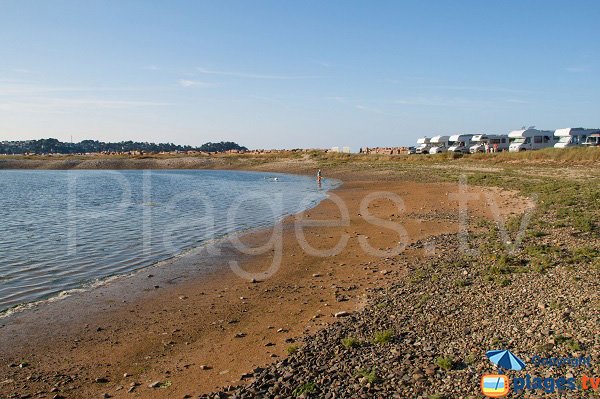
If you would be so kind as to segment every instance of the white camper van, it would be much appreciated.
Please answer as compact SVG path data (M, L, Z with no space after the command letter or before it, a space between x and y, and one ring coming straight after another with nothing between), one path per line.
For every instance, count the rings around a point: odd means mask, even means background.
M430 145L430 138L428 137L422 137L417 140L417 144L415 152L418 154L426 154L428 153L431 146Z
M554 136L554 131L547 131L535 129L534 126L526 129L511 131L508 136L511 141L509 148L509 152L516 152L530 150L537 150L549 147L553 147L557 142L558 138Z
M469 148L471 144L471 140L475 136L471 134L459 134L457 135L450 136L449 141L450 147L449 145L448 151L458 153L469 153Z
M593 133L588 136L586 141L583 145L590 147L600 146L600 132L596 133Z
M560 139L554 146L556 148L564 148L583 145L586 141L588 136L595 133L600 133L600 129L569 128L565 128L561 129L557 129L554 134Z
M449 136L445 136L439 135L431 138L430 143L431 147L429 151L430 154L435 154L445 152L448 150L449 142Z
M485 152L485 144L488 145L490 150L495 151L507 151L509 148L509 140L508 135L490 135L483 134L479 135L475 135L472 140L473 145L469 149L470 153Z

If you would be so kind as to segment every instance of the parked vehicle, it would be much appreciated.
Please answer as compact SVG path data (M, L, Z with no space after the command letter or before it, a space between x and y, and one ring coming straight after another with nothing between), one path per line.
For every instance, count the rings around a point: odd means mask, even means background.
M407 153L410 154L416 154L416 147L412 146L408 147L407 148Z
M557 129L554 134L559 137L559 141L553 146L556 148L564 148L584 145L589 135L596 133L600 133L600 129L569 128L565 128L561 129Z
M429 153L429 150L431 146L430 143L430 138L428 137L422 137L417 140L417 144L418 144L415 151L417 154L425 154Z
M582 144L585 146L593 147L594 146L600 146L600 132L598 133L594 133L589 135L587 138L586 142Z
M529 150L537 150L554 146L558 140L558 137L554 136L554 131L547 131L535 129L534 126L526 129L511 131L508 136L511 141L509 148L509 152L517 152Z
M430 143L431 147L429 151L430 154L434 154L441 153L448 151L449 143L449 136L438 135L431 138Z
M485 144L488 144L489 148L494 151L507 151L509 148L509 140L508 135L491 135L481 134L473 136L472 142L476 143L469 148L470 153L485 152Z
M474 135L470 134L460 134L456 135L450 136L449 141L449 145L448 152L461 153L465 154L469 152L469 148L471 144L471 141Z

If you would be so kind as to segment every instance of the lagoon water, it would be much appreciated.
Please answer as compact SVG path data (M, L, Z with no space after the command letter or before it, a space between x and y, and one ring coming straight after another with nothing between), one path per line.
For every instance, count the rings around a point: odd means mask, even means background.
M64 291L89 285L111 276L129 273L233 232L271 225L286 215L295 213L315 205L336 182L326 180L320 189L314 179L304 176L231 171L180 170L172 171L12 171L0 171L0 312L17 305L47 299Z

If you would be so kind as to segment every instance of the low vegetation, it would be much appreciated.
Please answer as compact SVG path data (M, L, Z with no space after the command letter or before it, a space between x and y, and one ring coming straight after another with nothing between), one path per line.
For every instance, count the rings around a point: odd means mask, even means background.
M437 366L441 368L443 370L447 371L451 370L454 366L454 362L452 358L448 356L439 356L441 357L437 357L435 362Z
M355 348L359 347L361 343L360 342L359 340L353 337L347 337L342 340L342 344L345 348L349 349L351 348Z
M363 378L365 378L368 383L373 384L378 382L381 380L377 373L377 371L375 367L373 367L369 370L367 369L363 369L359 370L358 375Z
M295 353L299 350L299 346L295 344L294 344L292 345L291 345L286 348L286 353L287 351L288 355L291 355Z
M385 344L390 342L394 339L394 335L393 331L389 330L385 330L383 331L379 331L375 333L373 338L373 342L377 344Z
M300 396L307 393L314 393L316 390L316 384L313 382L308 382L295 388L292 393L294 397Z

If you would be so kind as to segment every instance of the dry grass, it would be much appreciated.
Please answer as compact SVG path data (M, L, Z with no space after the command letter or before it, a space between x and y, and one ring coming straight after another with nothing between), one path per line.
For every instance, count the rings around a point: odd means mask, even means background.
M573 147L575 148L561 149L551 148L535 151L525 151L516 153L512 152L505 152L494 154L473 154L468 157L474 160L484 160L492 162L516 162L520 161L533 162L550 162L576 164L581 163L591 163L600 161L600 147L582 148L584 147Z

